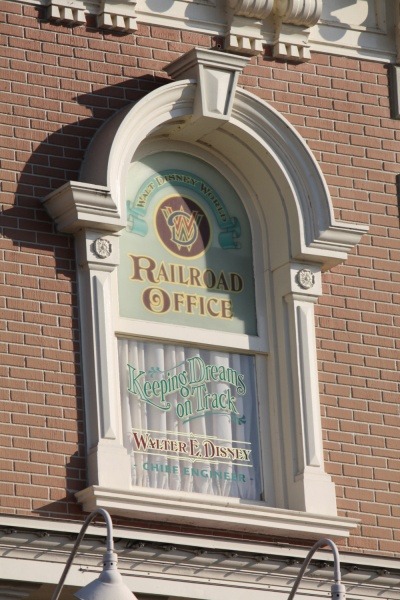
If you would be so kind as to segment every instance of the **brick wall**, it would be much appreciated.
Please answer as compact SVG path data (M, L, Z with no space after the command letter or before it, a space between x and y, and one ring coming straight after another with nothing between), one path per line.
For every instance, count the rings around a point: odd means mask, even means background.
M87 27L68 28L41 20L40 8L4 1L0 15L0 99L2 236L0 240L1 280L0 445L0 513L80 516L73 493L85 487L84 432L74 254L72 237L57 233L39 200L68 180L76 180L86 147L101 124L117 110L167 81L162 67L196 45L210 47L216 42L210 36L140 25L135 35L115 35ZM400 550L399 386L400 278L400 236L396 181L400 151L400 122L390 119L387 65L314 53L310 63L297 65L274 61L268 56L254 58L241 77L241 84L268 102L286 116L308 142L325 174L338 219L369 225L370 229L345 264L323 275L324 294L316 308L318 352L326 466L337 486L340 515L361 518L363 523L347 543L349 549L390 555Z
M323 295L317 307L317 338L326 466L337 486L338 504L341 514L362 519L362 524L348 542L349 549L393 553L400 551L400 307L400 229L396 176L400 171L400 122L390 118L389 95L389 67L382 64L314 53L310 64L293 65L260 59L245 70L244 84L286 116L307 141L322 169L329 187L337 219L369 225L369 230L345 264L323 275Z

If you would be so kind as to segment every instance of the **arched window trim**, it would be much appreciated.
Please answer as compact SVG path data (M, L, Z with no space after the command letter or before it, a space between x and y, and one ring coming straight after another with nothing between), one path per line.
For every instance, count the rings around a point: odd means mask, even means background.
M86 511L102 506L117 514L204 526L310 538L347 536L356 522L337 516L334 484L324 470L315 342L314 305L321 293L321 271L345 260L348 252L365 231L365 227L335 221L329 193L322 174L313 156L293 127L276 111L250 93L237 88L237 78L247 59L211 51L195 49L168 67L169 74L181 79L156 90L135 105L126 108L104 126L95 137L87 153L80 182L69 182L43 200L61 231L75 234L79 269L79 292L82 329L88 457L88 487L76 495ZM267 418L273 447L272 467L275 492L275 507L232 499L141 488L128 489L129 460L122 442L116 338L116 333L141 333L136 323L132 331L116 314L117 267L119 263L118 233L126 224L123 203L123 182L130 163L137 154L158 143L161 148L165 141L188 148L196 146L198 153L218 153L232 170L238 173L237 181L247 190L254 205L249 212L260 217L260 228L254 232L262 246L262 254L270 260L265 264L259 291L268 289L267 340L236 336L232 344L223 339L226 346L263 351L270 345L265 381L270 399ZM98 239L105 241L106 252L99 253L96 249ZM266 183L272 192L266 196Z

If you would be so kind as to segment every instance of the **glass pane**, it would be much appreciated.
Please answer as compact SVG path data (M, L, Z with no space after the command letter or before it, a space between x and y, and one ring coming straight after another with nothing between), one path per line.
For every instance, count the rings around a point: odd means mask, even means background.
M241 334L257 335L251 231L249 221L241 199L227 180L210 165L187 155L169 152L156 154L130 166L127 187L127 227L121 234L120 242L119 291L120 315L125 318L140 319L157 323L166 323Z
M174 345L122 339L118 342L122 399L122 414L124 433L124 443L131 456L132 464L131 484L139 486L259 500L262 492L259 462L258 422L254 360L253 356Z

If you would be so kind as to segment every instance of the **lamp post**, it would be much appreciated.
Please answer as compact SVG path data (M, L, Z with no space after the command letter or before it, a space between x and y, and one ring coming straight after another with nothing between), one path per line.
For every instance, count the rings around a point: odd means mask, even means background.
M99 508L89 514L82 526L81 530L66 564L60 580L54 592L51 600L58 600L70 567L89 524L98 514L102 515L106 521L107 533L107 549L103 559L103 570L98 578L73 594L80 600L139 600L122 581L122 577L117 568L118 557L114 550L112 519L106 510ZM331 587L331 600L346 600L345 596L346 592L345 587L341 582L340 562L338 550L334 542L329 539L324 538L315 543L309 552L304 561L287 600L293 600L302 578L315 552L323 546L329 546L334 556L334 582Z
M320 547L328 545L332 550L334 557L334 582L331 587L331 600L345 600L346 588L341 582L341 577L339 553L337 547L334 542L329 539L324 538L315 543L309 552L304 561L287 600L292 600L297 590L301 580L307 567L308 566L313 555Z
M60 580L52 596L52 600L58 600L70 567L88 526L95 516L99 514L103 516L106 522L107 532L107 549L103 559L103 570L97 579L78 591L74 595L81 600L137 600L136 597L122 581L122 577L117 568L118 555L114 552L113 531L111 517L106 510L99 508L88 515L83 525L70 555L66 564Z

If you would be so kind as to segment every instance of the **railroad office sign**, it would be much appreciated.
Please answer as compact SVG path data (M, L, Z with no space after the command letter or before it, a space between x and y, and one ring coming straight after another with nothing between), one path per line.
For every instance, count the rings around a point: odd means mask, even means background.
M257 334L251 232L248 218L236 191L213 167L186 155L168 153L151 156L132 167L127 190L127 207L128 225L121 238L121 265L119 269L120 317L149 322L149 337L159 337L157 324L168 324L209 330L207 349L193 343L168 340L149 341L121 336L119 340L119 355L124 442L131 457L131 485L259 500L261 493L255 362L255 357L230 349L213 349L213 339L218 339L218 331L251 335Z
M204 163L179 154L168 153L169 161L166 169L162 155L151 156L148 161L134 164L129 178L127 208L128 225L121 238L121 261L119 276L120 313L122 317L255 335L256 326L252 248L249 222L241 201L232 187L216 170ZM161 168L154 168L157 163L161 163Z

